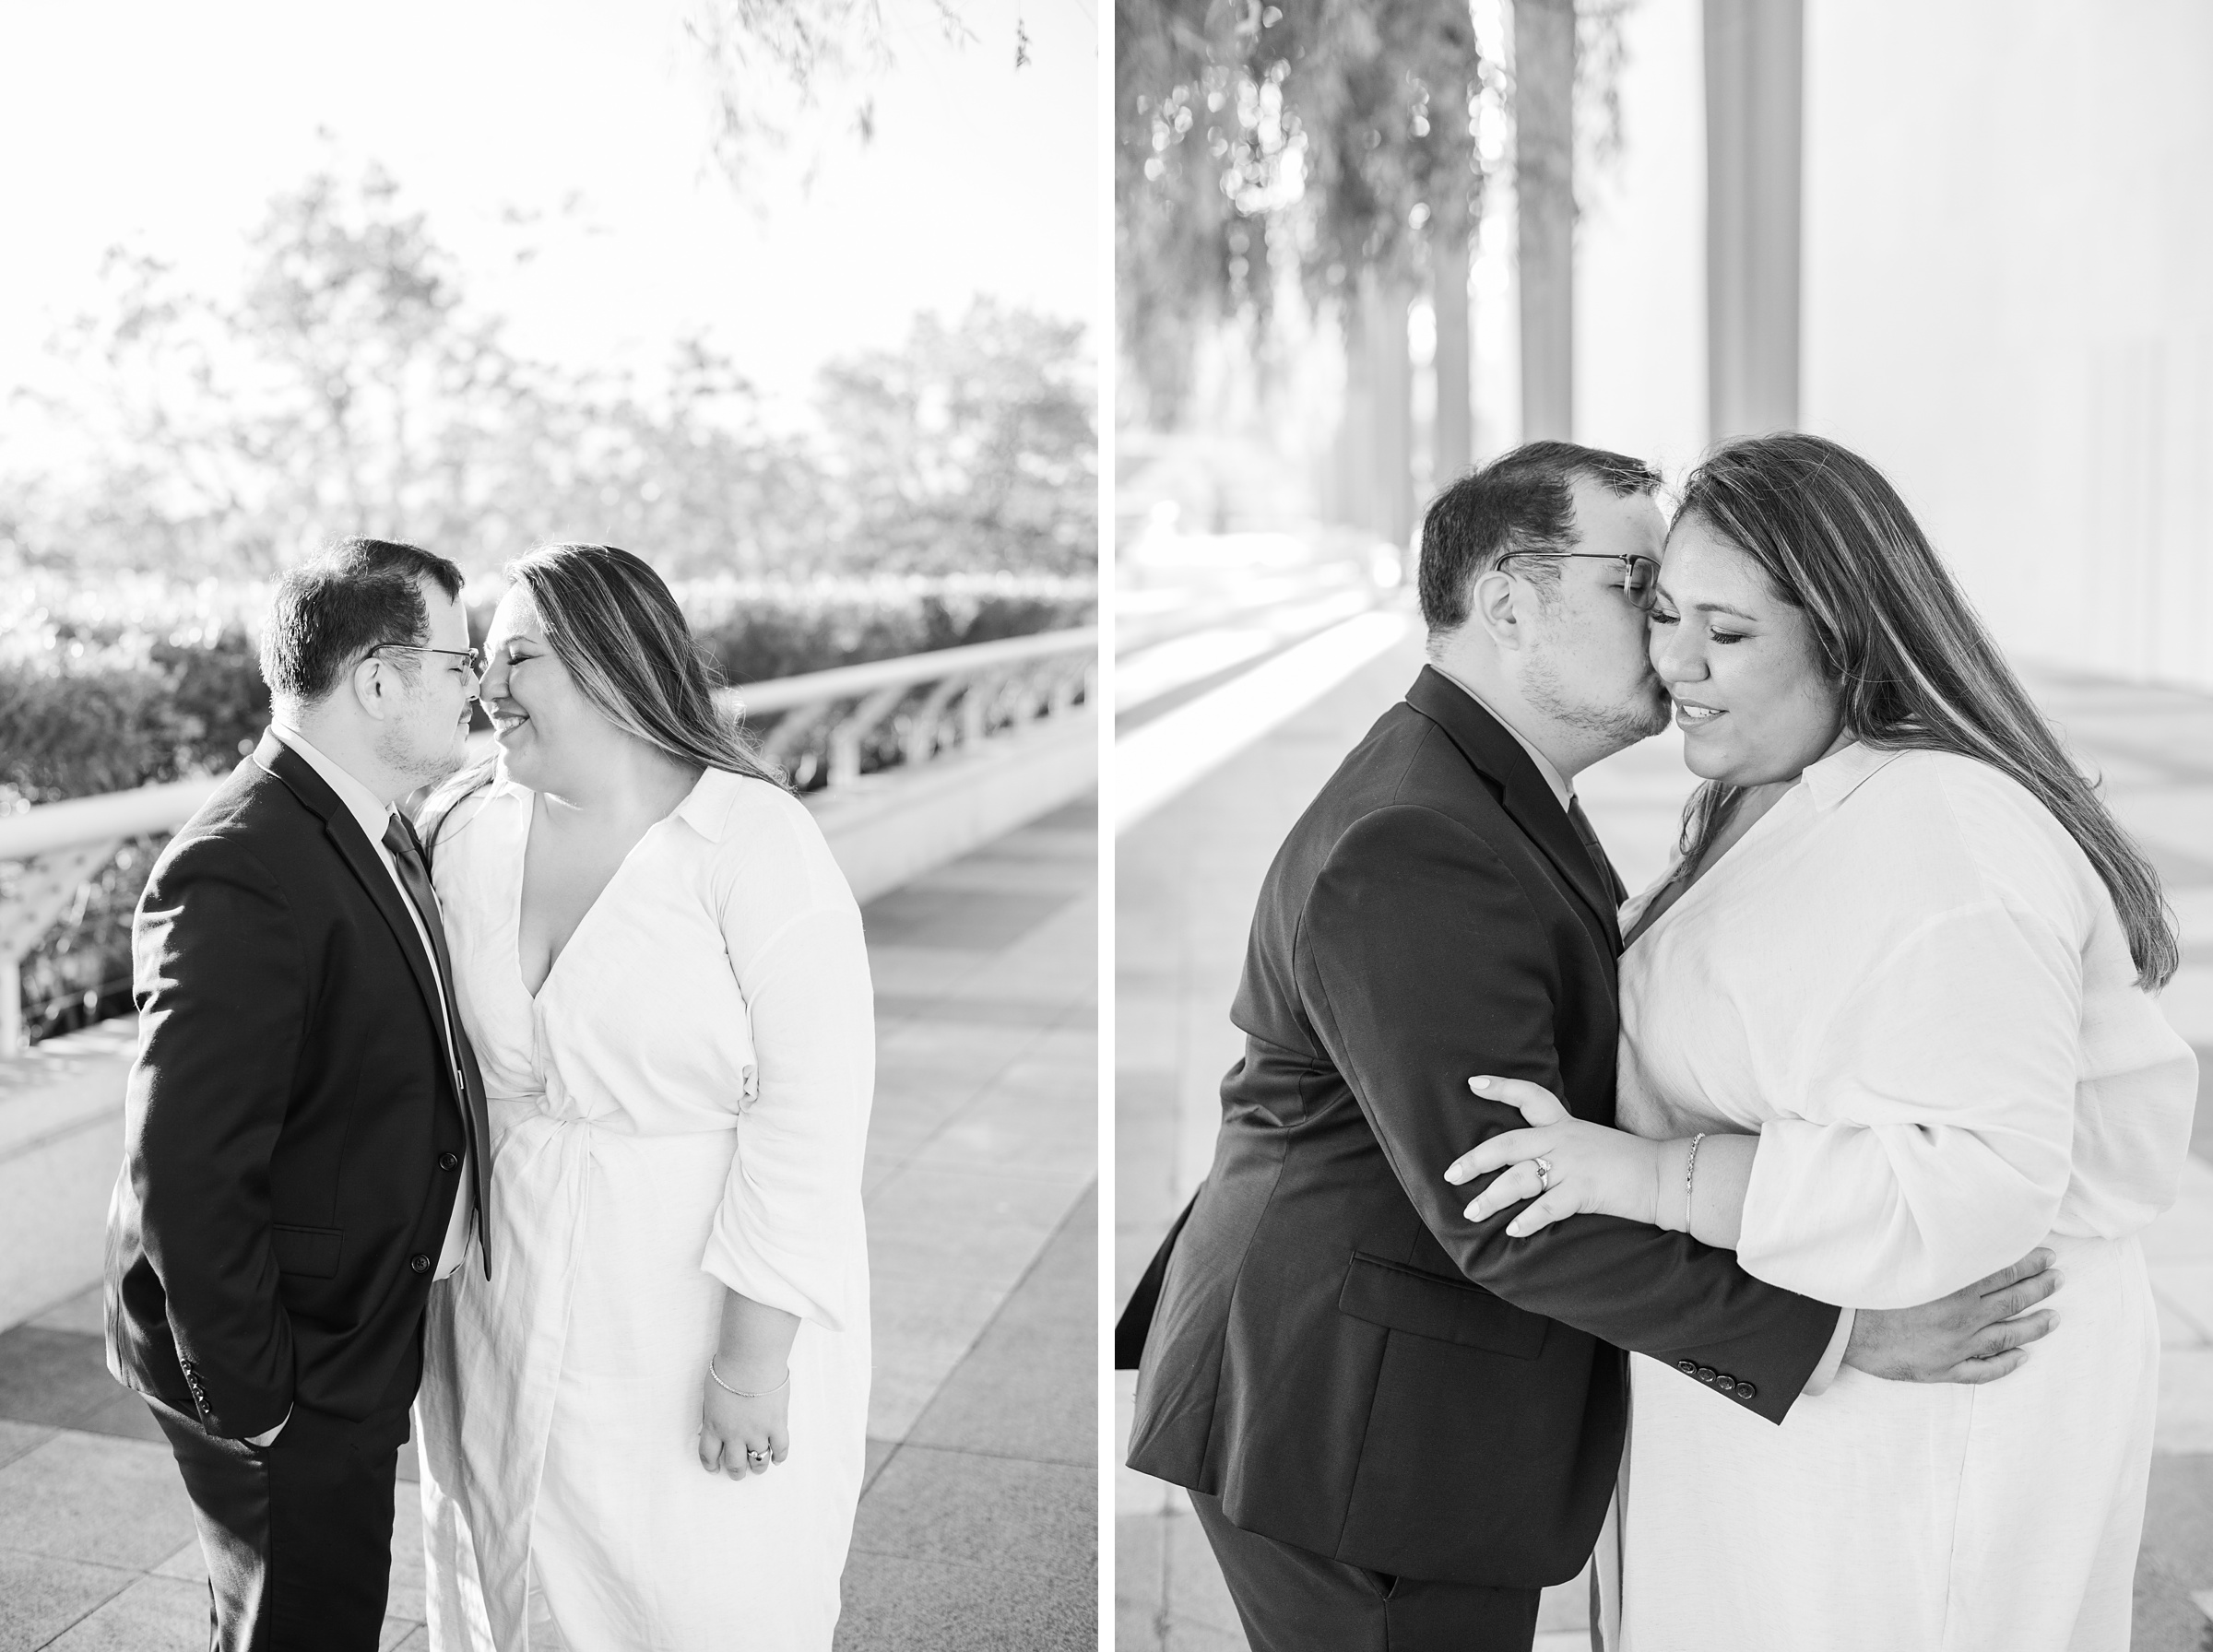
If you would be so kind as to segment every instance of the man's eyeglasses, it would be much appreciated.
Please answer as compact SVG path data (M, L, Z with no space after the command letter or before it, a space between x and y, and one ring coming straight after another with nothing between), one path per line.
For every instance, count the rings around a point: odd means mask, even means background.
M463 662L464 667L470 675L481 678L486 670L488 659L481 650L472 647L465 651L444 650L419 645L379 643L369 651L372 655L385 652L404 652L449 657Z
M1623 573L1623 583L1620 588L1635 607L1649 611L1656 601L1659 561L1650 557L1634 553L1580 553L1529 550L1509 552L1498 558L1495 566L1502 567L1516 557L1537 557L1562 560L1597 560L1620 563Z

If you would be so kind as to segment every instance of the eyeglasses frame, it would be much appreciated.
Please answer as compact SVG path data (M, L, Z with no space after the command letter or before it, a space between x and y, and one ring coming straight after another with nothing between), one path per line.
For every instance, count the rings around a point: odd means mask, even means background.
M469 675L481 679L489 667L489 658L481 650L472 646L465 652L441 649L421 645L382 643L373 646L368 652L373 657L385 651L409 652L452 657L462 661Z
M1596 560L1620 563L1624 574L1623 594L1639 611L1650 612L1657 601L1657 575L1660 565L1658 560L1642 553L1585 553L1529 549L1509 550L1497 559L1492 566L1501 569L1513 559L1533 557L1552 560ZM1649 563L1653 570L1651 583L1647 585L1640 600L1639 595L1628 587L1635 574L1635 563Z

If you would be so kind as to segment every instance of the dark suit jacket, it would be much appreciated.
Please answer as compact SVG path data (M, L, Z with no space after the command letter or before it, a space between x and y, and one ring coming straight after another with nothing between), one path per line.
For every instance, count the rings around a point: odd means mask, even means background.
M1506 1587L1544 1586L1574 1576L1595 1542L1625 1441L1626 1349L1651 1353L1770 1421L1780 1421L1827 1349L1840 1311L1762 1284L1689 1236L1604 1217L1577 1216L1520 1241L1503 1234L1512 1209L1478 1226L1460 1214L1476 1189L1442 1181L1454 1157L1522 1116L1468 1092L1466 1079L1485 1072L1541 1082L1581 1118L1614 1121L1617 881L1586 855L1557 800L1516 739L1454 683L1429 668L1336 772L1291 832L1264 881L1233 1015L1249 1045L1222 1085L1223 1120L1213 1166L1168 1258L1140 1372L1130 1465L1219 1498L1236 1526L1380 1573Z
M349 811L306 761L270 734L164 849L139 902L133 928L140 1048L127 1084L125 1161L110 1210L105 1275L108 1364L117 1379L199 1420L211 1434L238 1438L274 1428L294 1406L352 1422L409 1401L420 1371L420 1324L456 1196L464 1147L476 1177L480 1243L487 1133L481 1082L463 1038L459 1075L446 1051L435 980L402 895Z

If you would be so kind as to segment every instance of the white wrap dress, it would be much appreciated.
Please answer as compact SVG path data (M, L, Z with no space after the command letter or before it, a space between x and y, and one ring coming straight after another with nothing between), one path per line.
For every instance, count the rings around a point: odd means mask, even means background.
M1623 959L1619 1123L1645 1137L1758 1133L1738 1255L1753 1276L1840 1306L1899 1307L1941 1297L2048 1244L2059 1256L2058 1327L2013 1375L1982 1386L1886 1382L1848 1368L1775 1427L1648 1358L1632 1358L1633 1419L1622 1497L1621 1648L1627 1652L2108 1652L2125 1646L2154 1419L2160 1334L2137 1233L2176 1197L2195 1101L2195 1057L2142 990L2108 891L2060 823L2019 785L1971 759L1853 745L1822 761L1630 947Z
M762 782L708 770L680 807L641 838L576 929L534 998L522 985L516 941L532 793L504 780L463 803L438 835L433 871L449 933L459 1009L481 1065L491 1108L490 1282L476 1255L432 1300L419 1407L431 1644L444 1652L657 1649L680 1652L827 1652L861 1478L870 1368L869 1286L860 1187L873 1074L872 999L858 908L815 824L798 800ZM695 1437L726 1287L801 1318L791 1355L788 1461L740 1482L700 1469Z

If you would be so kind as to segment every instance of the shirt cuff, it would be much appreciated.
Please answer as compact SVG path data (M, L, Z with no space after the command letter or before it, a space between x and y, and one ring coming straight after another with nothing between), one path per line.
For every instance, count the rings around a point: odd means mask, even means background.
M1817 1397L1828 1387L1839 1374L1855 1321L1856 1309L1850 1307L1840 1309L1837 1328L1821 1360L1801 1390L1801 1397Z
M260 1434L246 1436L248 1443L257 1447L267 1447L278 1437L292 1413L292 1408L289 1406L285 1417L273 1428Z

